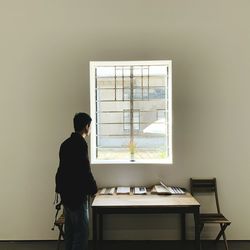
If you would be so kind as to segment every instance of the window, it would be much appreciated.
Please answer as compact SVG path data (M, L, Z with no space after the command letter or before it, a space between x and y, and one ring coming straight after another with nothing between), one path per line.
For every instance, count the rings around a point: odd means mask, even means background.
M172 66L171 61L118 61L116 62L90 62L90 88L92 127L91 140L91 163L149 163L153 164L158 163L172 163Z

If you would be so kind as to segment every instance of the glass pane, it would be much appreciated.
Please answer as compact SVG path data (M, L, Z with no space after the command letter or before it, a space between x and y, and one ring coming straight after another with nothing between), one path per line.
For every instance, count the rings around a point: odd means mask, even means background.
M97 67L97 73L96 71L97 77L114 77L115 75L115 67L113 66L109 67Z
M125 160L129 161L131 157L130 156L129 150L125 148L110 148L106 147L104 148L98 148L97 155L97 159L100 160L118 160Z
M97 92L97 101L111 100L115 100L115 90L113 89L99 89Z
M97 122L98 124L105 123L122 123L123 121L123 112L121 111L109 111L111 112L99 113L98 116ZM101 128L101 125L100 126Z
M130 102L128 101L114 101L110 102L105 102L97 103L97 109L98 113L104 112L108 112L113 113L111 112L118 111L123 112L123 109L129 109L130 105Z
M145 160L150 159L154 159L161 160L166 158L166 136L162 134L156 134L156 136L152 134L152 136L149 135L149 136L145 134L145 136L141 136L139 137L135 136L134 140L135 148L134 159L143 159Z
M97 159L101 160L115 160L113 159L121 160L125 159L128 160L130 159L129 146L130 136L126 136L122 135L124 136L99 136L97 140L98 141L97 154Z
M155 76L155 75L158 76L166 76L167 74L167 67L165 66L149 66L149 69L150 75Z
M113 123L109 124L101 123L97 123L99 135L103 135L113 137L111 136L116 136L116 135L120 136L124 135L124 126L123 122L119 122L121 123Z
M97 79L97 86L96 86L98 89L103 88L101 89L108 88L114 88L114 82L112 78L106 78L108 77L104 78L105 77L101 78L102 77L98 78Z

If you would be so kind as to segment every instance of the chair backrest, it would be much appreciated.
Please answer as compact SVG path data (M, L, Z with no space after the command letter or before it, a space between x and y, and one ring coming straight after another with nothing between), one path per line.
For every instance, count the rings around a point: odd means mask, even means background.
M220 214L220 209L218 195L217 189L216 178L208 179L196 179L190 178L190 184L191 194L193 195L196 193L214 193L215 197L216 206L218 214L219 212Z

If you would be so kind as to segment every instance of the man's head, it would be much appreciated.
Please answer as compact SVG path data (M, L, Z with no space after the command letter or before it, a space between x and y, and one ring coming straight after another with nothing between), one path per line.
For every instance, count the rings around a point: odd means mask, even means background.
M84 113L76 113L73 120L75 132L82 134L89 135L90 133L90 125L92 120L90 116L88 114Z

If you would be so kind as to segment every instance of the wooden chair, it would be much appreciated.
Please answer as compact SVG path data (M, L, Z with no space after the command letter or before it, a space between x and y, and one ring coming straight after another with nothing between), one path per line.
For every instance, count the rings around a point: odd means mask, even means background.
M216 178L210 179L192 179L191 177L190 182L191 194L193 195L196 193L211 193L215 196L215 200L217 212L215 213L201 213L200 216L200 232L201 232L205 224L211 223L212 224L219 224L221 229L218 234L215 241L216 242L223 236L225 247L228 250L228 246L225 233L225 229L232 223L229 220L224 217L220 210L218 194L217 189Z

